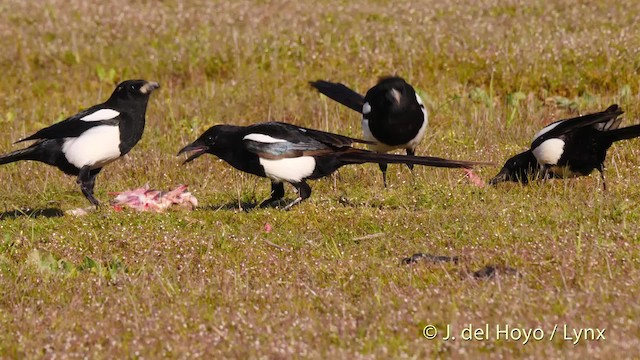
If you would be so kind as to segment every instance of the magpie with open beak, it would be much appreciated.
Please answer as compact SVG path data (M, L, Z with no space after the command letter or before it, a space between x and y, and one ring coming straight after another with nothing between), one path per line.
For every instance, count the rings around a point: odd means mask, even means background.
M36 140L31 146L0 156L0 165L22 160L33 160L57 167L66 174L75 176L83 194L93 205L98 206L99 202L93 195L96 176L104 166L128 153L141 138L145 125L145 115L150 94L159 87L158 83L141 80L128 80L119 84L107 101L84 110L60 122L40 130L18 142Z
M334 83L321 80L310 82L310 85L326 96L362 114L362 124L363 136L365 140L372 142L369 147L373 152L384 153L398 149L405 149L408 155L414 155L416 148L424 136L428 121L428 115L421 97L415 91L413 87L400 77L382 77L376 85L369 89L364 97L341 83ZM387 186L386 175L387 163L380 161L379 166L382 172L384 186ZM408 163L408 167L413 170L413 164Z
M615 141L634 138L640 136L640 125L635 125L623 128L619 128L622 118L618 117L624 113L619 106L614 104L604 111L568 119L560 120L548 125L535 134L532 144L528 150L514 156L507 161L501 170L489 183L493 185L506 181L520 182L526 184L530 179L547 178L565 178L589 175L595 168L599 171L603 182L603 188L606 189L604 174L604 163L607 151Z
M262 177L270 177L272 184L271 197L260 204L265 207L284 197L284 182L288 182L298 190L298 197L284 208L287 210L311 196L311 189L305 180L322 178L331 174L344 165L367 163L399 163L451 168L471 168L475 165L486 165L486 163L450 160L434 157L424 157L378 153L352 147L354 143L370 144L369 142L336 134L320 131L280 122L266 122L247 126L217 125L208 129L196 140L179 151L178 155L187 152L192 152L185 162L189 162L206 153L213 154L239 170Z

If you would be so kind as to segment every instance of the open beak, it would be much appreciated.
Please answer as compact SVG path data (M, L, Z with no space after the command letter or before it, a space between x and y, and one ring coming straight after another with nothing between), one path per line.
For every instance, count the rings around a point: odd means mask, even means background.
M207 153L208 147L203 145L199 145L194 143L188 145L183 148L178 152L177 156L181 155L183 153L190 152L194 152L182 163L184 164L188 163L194 160L204 154Z
M155 90L159 88L161 86L156 82L151 81L146 83L140 88L140 92L143 94L148 94Z

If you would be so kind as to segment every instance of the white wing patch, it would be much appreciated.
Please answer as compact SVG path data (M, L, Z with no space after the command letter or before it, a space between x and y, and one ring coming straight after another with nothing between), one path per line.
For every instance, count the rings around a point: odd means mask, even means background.
M558 162L564 151L564 141L558 138L553 138L542 142L539 146L532 150L533 154L537 160L539 164L544 165L557 165Z
M539 137L543 135L553 129L560 124L564 122L562 121L554 123L553 123L545 127L539 131L535 134L532 141L534 141Z
M365 102L362 109L362 114L364 114L365 115L370 113L371 111L371 107L369 103L367 102Z
M283 181L296 183L306 178L312 174L315 168L316 162L314 158L310 156L302 156L302 157L273 160L260 158L259 161L263 167L267 177L279 182Z
M279 139L272 137L268 135L256 133L246 135L243 139L244 140L249 140L258 142L263 143L274 143L287 142L287 141L283 139Z
M120 132L118 126L104 125L100 125L87 130L78 137L72 138L65 138L62 150L67 160L76 167L81 168L85 166L89 166L93 169L102 167L116 159L121 155L119 147L120 141Z
M83 117L79 120L88 121L99 121L108 120L112 119L116 117L120 114L118 111L110 109L101 109L97 111Z

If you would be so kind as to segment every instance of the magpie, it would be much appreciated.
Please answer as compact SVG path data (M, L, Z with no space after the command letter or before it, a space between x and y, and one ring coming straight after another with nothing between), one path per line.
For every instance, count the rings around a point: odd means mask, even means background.
M341 83L335 83L319 80L310 82L310 85L326 96L362 114L362 127L364 139L373 142L369 147L373 152L384 153L398 149L405 149L408 155L414 155L416 148L424 136L428 121L428 115L421 97L415 91L413 87L400 77L391 76L380 78L377 84L368 90L364 97ZM379 166L382 173L384 186L387 186L386 175L387 163L379 161ZM413 164L407 163L408 168L413 170Z
M506 181L520 182L526 185L530 179L562 178L584 176L588 175L595 169L599 170L603 183L603 188L606 189L604 174L604 162L607 150L617 141L640 136L640 125L635 125L623 128L619 128L622 118L618 117L624 113L619 106L614 104L604 111L573 118L560 120L552 123L545 127L535 134L532 144L528 150L514 156L507 161L501 170L489 183L493 185Z
M96 177L105 165L127 154L141 138L144 129L147 104L151 93L159 87L159 83L142 80L128 80L119 84L107 101L84 110L62 121L41 130L15 143L36 140L31 146L0 156L0 165L22 160L30 160L42 162L56 167L68 175L77 176L77 181L85 197L96 207L100 204L93 194Z
M471 168L475 165L485 165L486 163L450 160L434 157L426 157L378 153L352 147L353 143L371 144L367 141L302 127L282 122L265 122L247 126L217 125L206 130L198 139L181 149L178 153L193 152L183 163L188 163L206 153L212 154L225 161L236 169L262 177L271 178L271 197L260 204L261 207L267 206L284 197L284 182L290 183L298 192L298 197L283 209L287 210L311 196L311 189L305 180L322 178L331 174L344 165L367 163L399 163L451 168Z

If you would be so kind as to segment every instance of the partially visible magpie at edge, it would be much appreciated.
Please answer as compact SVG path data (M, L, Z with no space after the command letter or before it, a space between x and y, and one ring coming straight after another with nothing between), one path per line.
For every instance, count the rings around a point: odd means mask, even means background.
M368 163L393 163L414 164L438 167L469 169L477 165L487 165L491 163L451 160L435 157L428 157L388 154L383 154L352 147L353 143L371 144L367 141L280 122L266 122L247 126L217 125L210 128L197 139L179 151L178 155L188 152L192 153L183 163L187 163L206 153L212 154L225 161L236 169L261 177L271 178L271 197L261 203L261 207L268 206L283 198L285 193L283 182L289 182L298 192L298 197L283 209L287 210L311 196L311 189L305 180L322 178L331 174L344 165Z
M103 103L91 107L16 142L36 141L28 147L0 156L0 165L23 160L32 160L55 166L66 174L75 176L83 194L93 205L98 206L99 202L94 196L95 179L104 166L127 154L141 139L145 125L145 115L150 94L159 87L159 83L142 80L128 80L119 84L109 98Z
M394 76L380 78L378 82L363 96L341 83L336 83L320 80L309 82L311 86L329 98L362 114L362 127L364 140L371 141L368 149L380 153L385 153L398 149L405 149L407 155L414 155L417 147L424 136L428 121L428 113L420 96L416 93L415 89L402 78ZM384 186L387 187L386 172L388 163L378 162L379 166L382 172ZM413 164L407 163L408 168L413 169Z
M614 142L640 136L640 125L619 128L622 118L623 110L615 103L603 111L573 118L560 120L550 124L536 133L529 149L508 159L501 170L489 183L493 185L506 181L512 181L527 184L530 179L563 178L589 175L596 168L600 173L604 190L606 186L604 174L604 163L607 151Z

